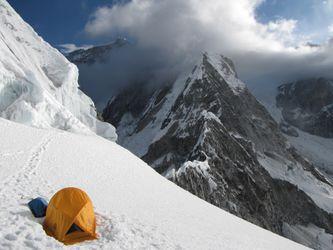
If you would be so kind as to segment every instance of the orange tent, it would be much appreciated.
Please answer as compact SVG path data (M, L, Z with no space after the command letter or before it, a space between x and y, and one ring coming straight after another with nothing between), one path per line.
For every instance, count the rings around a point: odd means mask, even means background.
M57 192L52 198L47 208L45 220L43 226L44 229L48 235L53 237L67 245L98 238L95 232L96 226L96 221L92 203L87 194L83 191L77 188L69 187L70 188L65 188Z

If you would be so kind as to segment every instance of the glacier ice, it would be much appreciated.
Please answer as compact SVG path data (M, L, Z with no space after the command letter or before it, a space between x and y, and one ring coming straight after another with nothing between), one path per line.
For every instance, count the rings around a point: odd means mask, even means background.
M72 64L58 51L52 47L40 37L37 34L14 10L5 0L0 0L0 116L13 121L41 128L47 128L51 127L77 133L90 134L96 133L110 140L116 140L115 128L96 119L96 113L93 101L79 89L78 80L78 70L76 66Z

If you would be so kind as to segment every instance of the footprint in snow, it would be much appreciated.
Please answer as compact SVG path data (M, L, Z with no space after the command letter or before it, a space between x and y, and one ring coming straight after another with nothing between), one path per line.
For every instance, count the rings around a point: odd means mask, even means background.
M5 239L10 240L8 241L13 241L17 240L17 236L13 234L7 234L6 236L5 234Z

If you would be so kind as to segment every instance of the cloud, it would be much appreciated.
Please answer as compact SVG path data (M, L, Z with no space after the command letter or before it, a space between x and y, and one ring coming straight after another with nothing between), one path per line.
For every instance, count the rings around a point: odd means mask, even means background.
M76 50L81 49L88 49L94 46L92 45L84 45L78 46L74 44L61 44L57 46L60 48L60 49L62 53L69 53Z
M324 0L323 3L325 7L329 10L332 10L333 8L333 0Z
M297 44L297 40L294 32L297 25L297 20L289 19L280 19L276 21L270 21L267 25L268 31L275 35L275 39L276 39L284 43L285 44L294 45L292 44Z
M331 33L332 35L333 31L333 24L329 25L328 29L329 33Z
M276 83L299 78L319 75L333 77L330 69L333 65L332 56L332 42L330 41L320 46L309 46L307 37L298 35L296 32L298 21L290 19L281 19L264 24L259 22L256 18L256 9L264 0L133 0L128 2L98 8L91 16L85 27L85 33L94 38L112 38L119 34L130 37L136 42L136 49L146 52L144 63L153 64L157 55L163 58L164 63L160 64L156 71L162 70L166 73L168 68L177 69L181 71L184 66L194 62L203 51L218 52L230 57L234 60L242 79L252 84L272 82ZM142 58L133 59L139 62ZM328 6L333 1L327 1ZM126 64L122 70L126 71Z
M263 1L259 0L240 0L236 1L230 0L219 1L213 0L167 0L133 0L127 4L117 5L110 7L102 7L96 10L87 24L85 28L86 33L94 37L106 37L118 33L123 33L128 35L137 39L140 45L152 47L161 47L168 48L177 53L191 49L204 49L207 47L217 49L217 43L223 42L223 47L228 48L237 46L243 48L259 49L264 46L271 50L281 50L284 44L277 40L275 36L280 36L282 28L288 24L287 20L282 22L276 23L276 30L271 30L270 27L258 23L255 18L255 7ZM219 49L221 49L221 45L218 45Z
M104 59L93 64L78 64L79 71L80 83L81 89L93 99L98 110L102 110L110 98L120 90L130 85L143 85L147 87L155 86L163 84L167 82L173 82L176 78L179 64L177 63L171 66L173 62L167 60L168 57L161 50L157 50L140 48L131 44L126 44L128 45L112 49L108 57L102 58Z

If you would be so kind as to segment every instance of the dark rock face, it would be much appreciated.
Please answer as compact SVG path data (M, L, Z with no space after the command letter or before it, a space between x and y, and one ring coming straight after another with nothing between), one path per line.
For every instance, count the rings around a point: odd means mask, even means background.
M276 99L278 107L282 109L282 114L285 120L292 125L306 132L316 135L328 138L333 138L333 81L322 78L310 79L282 85L278 88L279 93Z
M112 100L107 105L109 108L104 109L103 114L103 118L107 121L118 125L124 113L129 112L136 115L141 113L144 109L146 104L151 96L153 91L143 87L138 89L135 85L135 87L130 87L122 92L117 96L117 103ZM112 122L110 119L112 116Z
M67 59L73 63L78 65L81 64L93 64L97 62L103 62L108 59L108 56L112 49L121 47L127 44L127 40L120 38L115 41L115 42L105 45L92 47L92 48L84 50L85 49L80 49L69 53L66 55Z
M307 194L297 187L297 183L291 183L281 178L273 179L267 169L276 168L270 165L265 167L260 163L260 159L274 159L284 167L288 164L288 168L297 168L301 171L306 171L318 181L332 188L331 184L307 161L297 154L296 150L290 146L279 130L279 126L271 117L264 107L258 102L238 79L233 65L230 60L223 57L213 59L205 53L203 58L187 79L177 81L172 85L142 93L135 92L128 90L113 99L105 109L103 115L104 119L116 126L120 143L134 152L157 171L188 191L213 204L260 226L282 235L282 226L284 222L293 225L307 225L311 223L327 230L328 233L333 233L333 216L319 207Z

